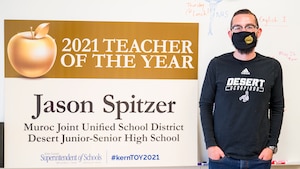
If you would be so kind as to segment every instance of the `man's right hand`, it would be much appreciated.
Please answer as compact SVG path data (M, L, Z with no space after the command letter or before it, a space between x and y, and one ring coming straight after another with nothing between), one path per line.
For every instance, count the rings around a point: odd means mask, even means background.
M220 147L216 146L212 146L207 149L208 151L208 157L213 160L219 160L224 157L225 157L225 155L223 151L222 151Z

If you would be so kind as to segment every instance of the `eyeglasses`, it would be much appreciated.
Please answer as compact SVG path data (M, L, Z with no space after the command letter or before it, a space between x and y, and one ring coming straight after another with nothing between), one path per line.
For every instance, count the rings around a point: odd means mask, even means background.
M240 32L244 29L249 32L254 32L258 27L258 26L251 24L249 24L245 26L244 27L240 25L234 25L231 27L231 31L236 32L234 33L239 32Z

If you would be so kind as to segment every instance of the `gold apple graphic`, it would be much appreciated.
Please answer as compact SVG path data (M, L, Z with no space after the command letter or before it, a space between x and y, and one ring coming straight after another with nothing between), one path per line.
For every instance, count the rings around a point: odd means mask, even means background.
M16 71L21 75L30 78L34 78L42 76L48 72L52 67L55 61L57 52L57 47L55 41L52 37L48 35L49 27L49 23L41 23L33 32L32 27L30 31L18 33L12 37L9 41L7 48L8 58L11 64L15 71Z

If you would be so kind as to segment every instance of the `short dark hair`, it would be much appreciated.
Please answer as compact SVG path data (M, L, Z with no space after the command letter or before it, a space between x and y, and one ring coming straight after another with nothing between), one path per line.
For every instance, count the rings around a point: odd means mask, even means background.
M248 9L241 9L237 11L233 14L230 24L230 29L232 27L232 23L233 19L236 15L243 14L249 14L254 16L257 27L259 27L258 19L257 18L255 14L253 13Z

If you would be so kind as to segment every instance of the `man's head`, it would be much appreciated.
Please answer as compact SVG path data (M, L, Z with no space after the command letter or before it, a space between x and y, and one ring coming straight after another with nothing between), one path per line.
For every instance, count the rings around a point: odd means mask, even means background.
M243 14L248 15L252 15L253 19L254 22L253 22L255 26L259 27L258 19L257 18L255 14L253 13L248 9L242 9L240 10L239 10L234 13L230 23L230 29L231 27L231 30L234 25L234 20L235 16Z
M230 30L228 33L229 36L232 40L233 44L238 51L242 54L248 54L254 51L257 42L257 38L259 38L262 30L259 27L258 21L256 15L251 12L250 10L246 9L242 9L237 11L236 11L233 16L230 23Z

